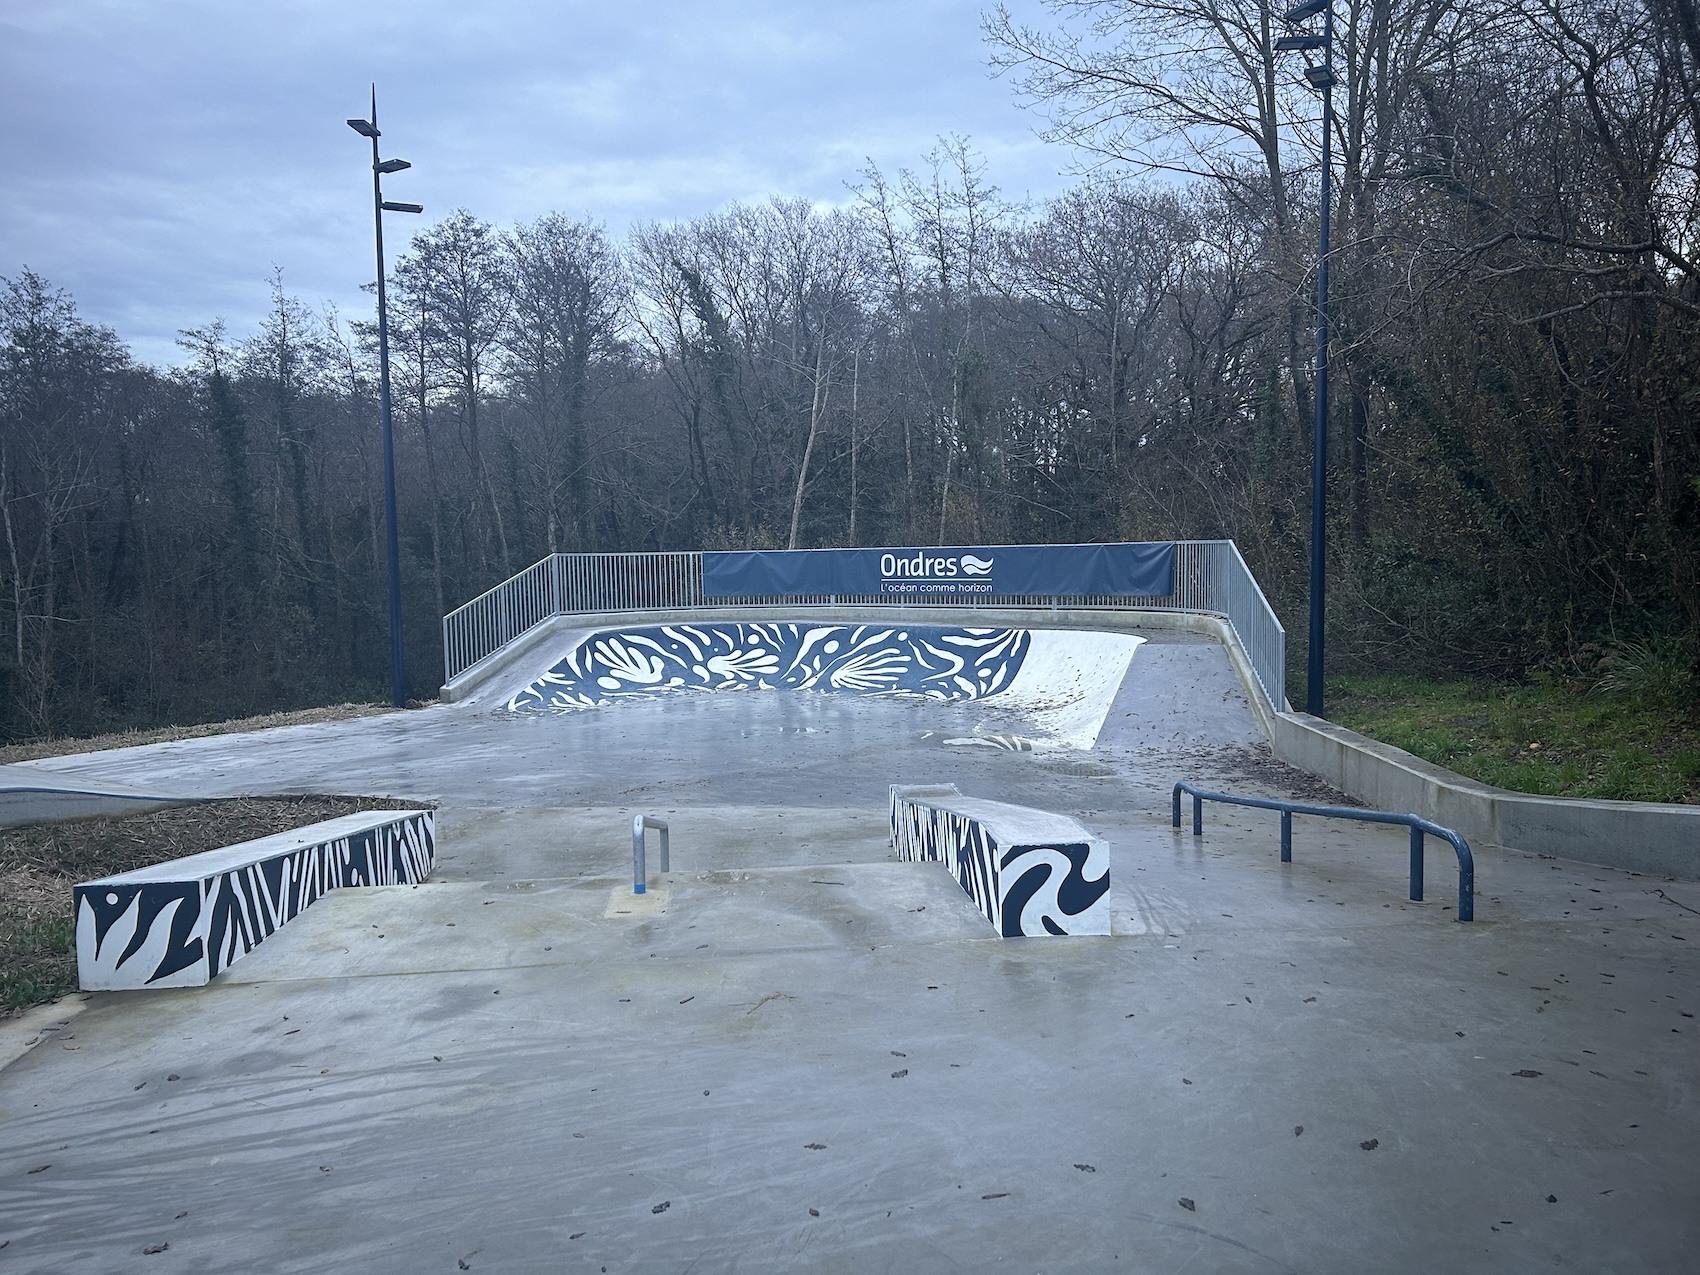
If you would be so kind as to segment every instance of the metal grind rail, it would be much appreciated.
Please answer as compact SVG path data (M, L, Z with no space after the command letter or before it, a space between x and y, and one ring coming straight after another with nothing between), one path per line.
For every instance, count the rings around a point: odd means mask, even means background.
M1181 828L1181 794L1186 791L1193 799L1193 836L1203 835L1202 809L1205 800L1240 806L1281 812L1280 861L1292 862L1292 815L1297 814L1403 826L1410 829L1409 874L1409 899L1423 902L1424 874L1424 834L1440 837L1452 845L1458 859L1458 921L1473 922L1474 873L1472 852L1465 838L1455 831L1413 814L1384 812L1350 807L1326 806L1212 792L1183 781L1175 784L1172 793L1172 828Z
M634 894L647 893L645 849L645 829L656 829L659 834L660 863L662 874L670 871L669 827L666 821L647 815L640 814L633 817L632 831Z

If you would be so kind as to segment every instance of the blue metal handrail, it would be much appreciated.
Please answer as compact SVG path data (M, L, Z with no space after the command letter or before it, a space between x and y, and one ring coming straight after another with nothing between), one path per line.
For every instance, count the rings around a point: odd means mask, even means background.
M1457 854L1459 877L1457 919L1462 922L1473 921L1474 872L1472 852L1465 838L1455 831L1413 814L1384 812L1357 808L1317 805L1273 799L1232 795L1204 790L1184 781L1175 783L1172 794L1172 828L1181 828L1181 795L1184 791L1193 797L1193 836L1202 836L1202 809L1204 800L1254 808L1275 810L1281 812L1281 862L1292 862L1292 814L1299 814L1405 826L1410 829L1409 898L1413 901L1423 901L1423 858L1425 833L1448 840Z

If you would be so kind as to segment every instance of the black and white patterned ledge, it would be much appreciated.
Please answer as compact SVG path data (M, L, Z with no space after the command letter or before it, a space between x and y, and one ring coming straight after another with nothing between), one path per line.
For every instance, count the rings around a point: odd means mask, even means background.
M329 890L346 886L418 884L428 877L434 862L434 818L431 810L364 812L86 883L74 887L79 981L83 991L200 986L265 940Z
M952 784L890 787L891 834L894 847L903 861L942 862L1002 937L1082 935L1109 935L1110 929L1108 845L1073 818L1004 803L962 797Z

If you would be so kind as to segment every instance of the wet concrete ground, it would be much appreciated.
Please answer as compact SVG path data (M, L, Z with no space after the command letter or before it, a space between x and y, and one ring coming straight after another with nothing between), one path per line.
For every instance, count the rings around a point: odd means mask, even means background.
M514 719L476 706L54 760L54 770L211 795L307 788L441 797L439 870L430 885L333 893L206 989L95 997L64 1030L0 1072L0 1262L19 1271L1396 1271L1693 1271L1700 1240L1698 888L1477 846L1477 922L1457 924L1450 850L1430 843L1427 903L1404 899L1404 832L1298 819L1293 864L1278 863L1276 816L1208 807L1204 838L1168 828L1168 786L1179 777L1261 793L1308 786L1222 730L1216 745L1158 721L1085 757L946 745L980 720L965 708L774 693L678 699L561 717ZM966 792L1071 813L1110 841L1114 938L998 940L941 868L894 863L885 838L884 785L949 780ZM638 810L673 822L674 873L640 902L629 894L629 824Z

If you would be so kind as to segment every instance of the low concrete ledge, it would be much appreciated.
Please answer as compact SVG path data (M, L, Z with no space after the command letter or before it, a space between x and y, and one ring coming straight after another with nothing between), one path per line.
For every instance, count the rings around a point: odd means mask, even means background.
M197 799L146 792L115 784L74 780L24 763L0 766L0 829L35 823L144 812L187 803Z
M1273 751L1284 761L1315 774L1359 800L1379 809L1413 813L1455 829L1470 839L1622 869L1689 880L1700 879L1700 806L1548 797L1517 793L1474 781L1391 746L1314 716L1289 711L1273 715Z
M892 843L903 861L943 863L1002 937L1049 935L1109 935L1110 930L1108 845L1071 817L998 802L963 797L953 784L890 787Z
M78 885L74 889L79 980L83 991L200 986L249 952L329 890L346 886L418 884L427 878L434 864L434 818L431 810L363 812Z

